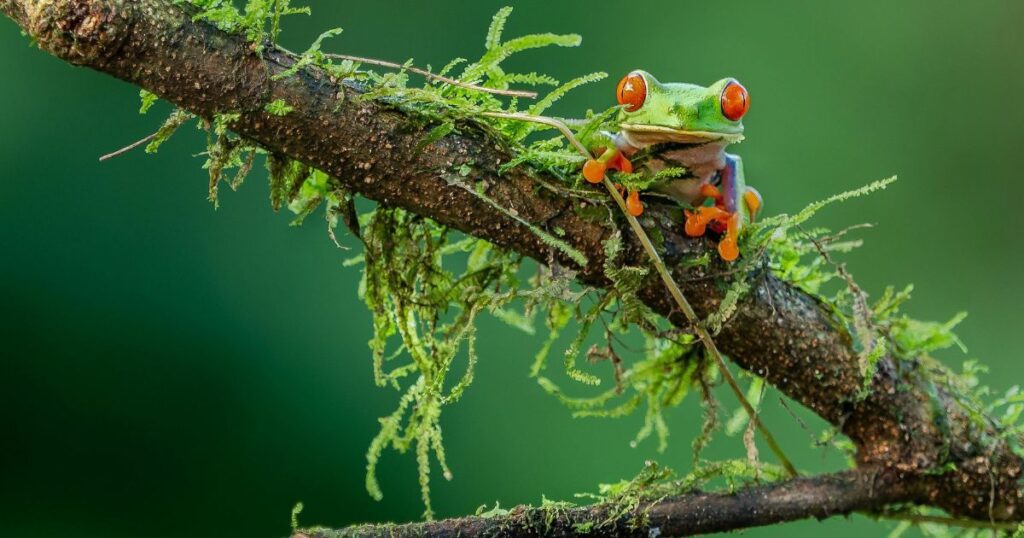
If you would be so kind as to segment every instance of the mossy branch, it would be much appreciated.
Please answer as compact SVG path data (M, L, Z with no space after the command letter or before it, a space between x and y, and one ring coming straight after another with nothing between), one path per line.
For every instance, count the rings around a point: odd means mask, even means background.
M386 537L390 538L458 536L598 536L647 538L651 536L688 536L749 528L814 517L820 519L842 515L900 500L913 493L916 483L891 480L863 470L806 478L798 478L772 484L747 487L732 493L706 493L697 491L652 502L644 502L625 512L612 502L582 507L564 506L517 507L488 514L421 523L352 526L340 532L324 528L298 528L291 538L335 538L340 536L366 538Z
M561 230L559 237L588 261L575 275L580 282L600 288L612 285L604 271L604 241L617 232L607 221L587 218L577 199L560 196L539 186L549 179L524 167L500 170L513 159L502 140L472 120L463 121L425 146L420 145L435 127L380 100L362 99L360 87L341 82L312 64L297 71L294 76L276 77L294 67L297 58L269 44L255 46L242 35L227 34L169 0L0 0L0 8L45 50L69 62L99 70L143 88L208 121L230 117L230 129L271 153L285 156L330 174L337 187L423 216L540 261L576 267L568 255L531 231L531 227ZM1014 521L1022 519L1021 460L996 431L995 422L965 404L961 388L931 370L930 362L878 357L866 392L861 358L850 336L818 300L757 266L749 277L750 289L737 301L716 339L723 353L837 427L856 445L857 470L831 477L808 478L743 490L733 495L696 494L661 500L647 511L664 535L700 529L720 530L863 510L880 510L893 503L914 503L941 508L954 515L979 521ZM668 209L652 203L645 214L645 226L656 231L665 262L702 319L717 311L725 293L713 277L731 272L711 255L711 263L696 265L684 261L704 258L714 247L706 240L686 238L668 215ZM682 328L689 324L653 273L636 294L646 305ZM504 211L448 179L453 169L465 169L486 188L486 197ZM628 241L620 257L630 266L646 266L646 256L637 241ZM276 115L267 105L286 102L289 112ZM747 510L710 510L724 503ZM786 509L759 511L775 502ZM465 527L496 532L502 527ZM678 521L693 522L693 527L678 526ZM647 535L652 525L636 532Z

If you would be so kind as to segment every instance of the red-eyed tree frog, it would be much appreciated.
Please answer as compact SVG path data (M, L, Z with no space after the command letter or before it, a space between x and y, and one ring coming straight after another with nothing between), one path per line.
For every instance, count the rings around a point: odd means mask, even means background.
M667 195L694 208L687 209L684 230L691 237L703 236L708 227L723 234L718 246L719 255L728 262L739 257L738 236L743 226L752 221L762 206L762 199L754 188L746 186L740 157L725 152L726 147L743 139L742 119L749 107L749 96L746 89L733 78L722 79L708 87L679 83L661 83L645 71L636 70L625 76L617 86L617 99L622 108L619 133L606 133L608 146L595 148L595 157L584 163L583 174L586 180L593 183L602 182L608 169L631 173L636 166L654 174L668 168L684 168L685 174L650 186L650 190ZM627 198L627 210L636 217L644 210L638 191L630 191Z

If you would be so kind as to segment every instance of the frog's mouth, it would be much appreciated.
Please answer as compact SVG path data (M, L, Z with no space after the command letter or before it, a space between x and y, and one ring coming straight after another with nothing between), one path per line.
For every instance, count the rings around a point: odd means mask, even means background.
M643 147L655 144L668 143L693 144L703 144L715 142L720 142L726 144L736 143L744 139L743 133L730 133L680 130L662 126L622 123L620 129L626 136L627 142L636 147Z

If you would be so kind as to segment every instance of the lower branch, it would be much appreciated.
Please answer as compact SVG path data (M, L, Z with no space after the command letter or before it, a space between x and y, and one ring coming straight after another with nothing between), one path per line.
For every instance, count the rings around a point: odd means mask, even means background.
M648 503L626 510L612 503L570 508L520 506L500 515L464 517L438 521L397 525L366 525L337 530L317 528L296 530L292 538L376 537L520 536L555 536L576 535L586 531L588 536L631 536L639 538L654 536L683 536L736 530L810 518L822 519L858 511L873 510L914 496L918 485L912 481L901 481L874 470L862 469L831 475L793 479L772 484L748 487L733 493L713 493L693 492Z

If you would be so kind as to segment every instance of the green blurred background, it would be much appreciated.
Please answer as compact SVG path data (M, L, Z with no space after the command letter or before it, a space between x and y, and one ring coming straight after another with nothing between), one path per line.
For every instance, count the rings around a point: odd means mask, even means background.
M376 503L364 493L364 450L398 395L372 383L368 348L370 318L356 296L359 269L340 267L347 254L333 248L317 218L300 228L288 228L289 215L271 213L262 171L237 193L224 193L218 212L207 201L198 134L176 137L155 157L138 151L101 165L96 157L154 131L159 113L138 117L136 88L99 74L67 65L29 46L7 19L0 23L0 171L0 338L0 536L286 536L290 508L304 500L303 524L417 519L422 510L412 457L386 453L380 473L386 499ZM797 210L806 203L895 173L902 179L887 192L827 210L816 223L834 227L872 221L865 248L846 258L863 285L876 294L887 284L917 284L911 314L944 320L963 308L972 313L959 330L971 353L992 366L987 381L1000 392L1019 380L1022 344L1020 203L1024 192L1018 168L1024 121L1022 1L873 0L854 2L518 2L506 35L538 31L580 32L584 46L525 54L513 63L562 78L602 69L612 76L572 94L553 112L570 116L611 104L616 80L629 69L643 67L662 79L707 83L731 74L750 88L753 106L745 121L748 138L737 150L772 213ZM656 441L628 446L642 418L574 420L526 374L540 340L484 320L476 384L442 418L455 480L446 484L435 472L434 501L439 517L471 513L478 505L560 499L636 473L652 457L683 472L689 468L691 439L701 419L692 399L669 415L673 433L667 454L656 454ZM311 1L314 16L288 20L284 43L299 50L327 27L344 26L345 33L329 45L334 51L435 65L480 54L485 27L502 2L317 1ZM775 403L766 418L804 469L837 469L839 457L810 447L809 435ZM893 526L855 517L748 531L756 536L879 536ZM712 458L742 455L739 439L725 438L713 445ZM965 356L952 352L943 358L957 365Z

